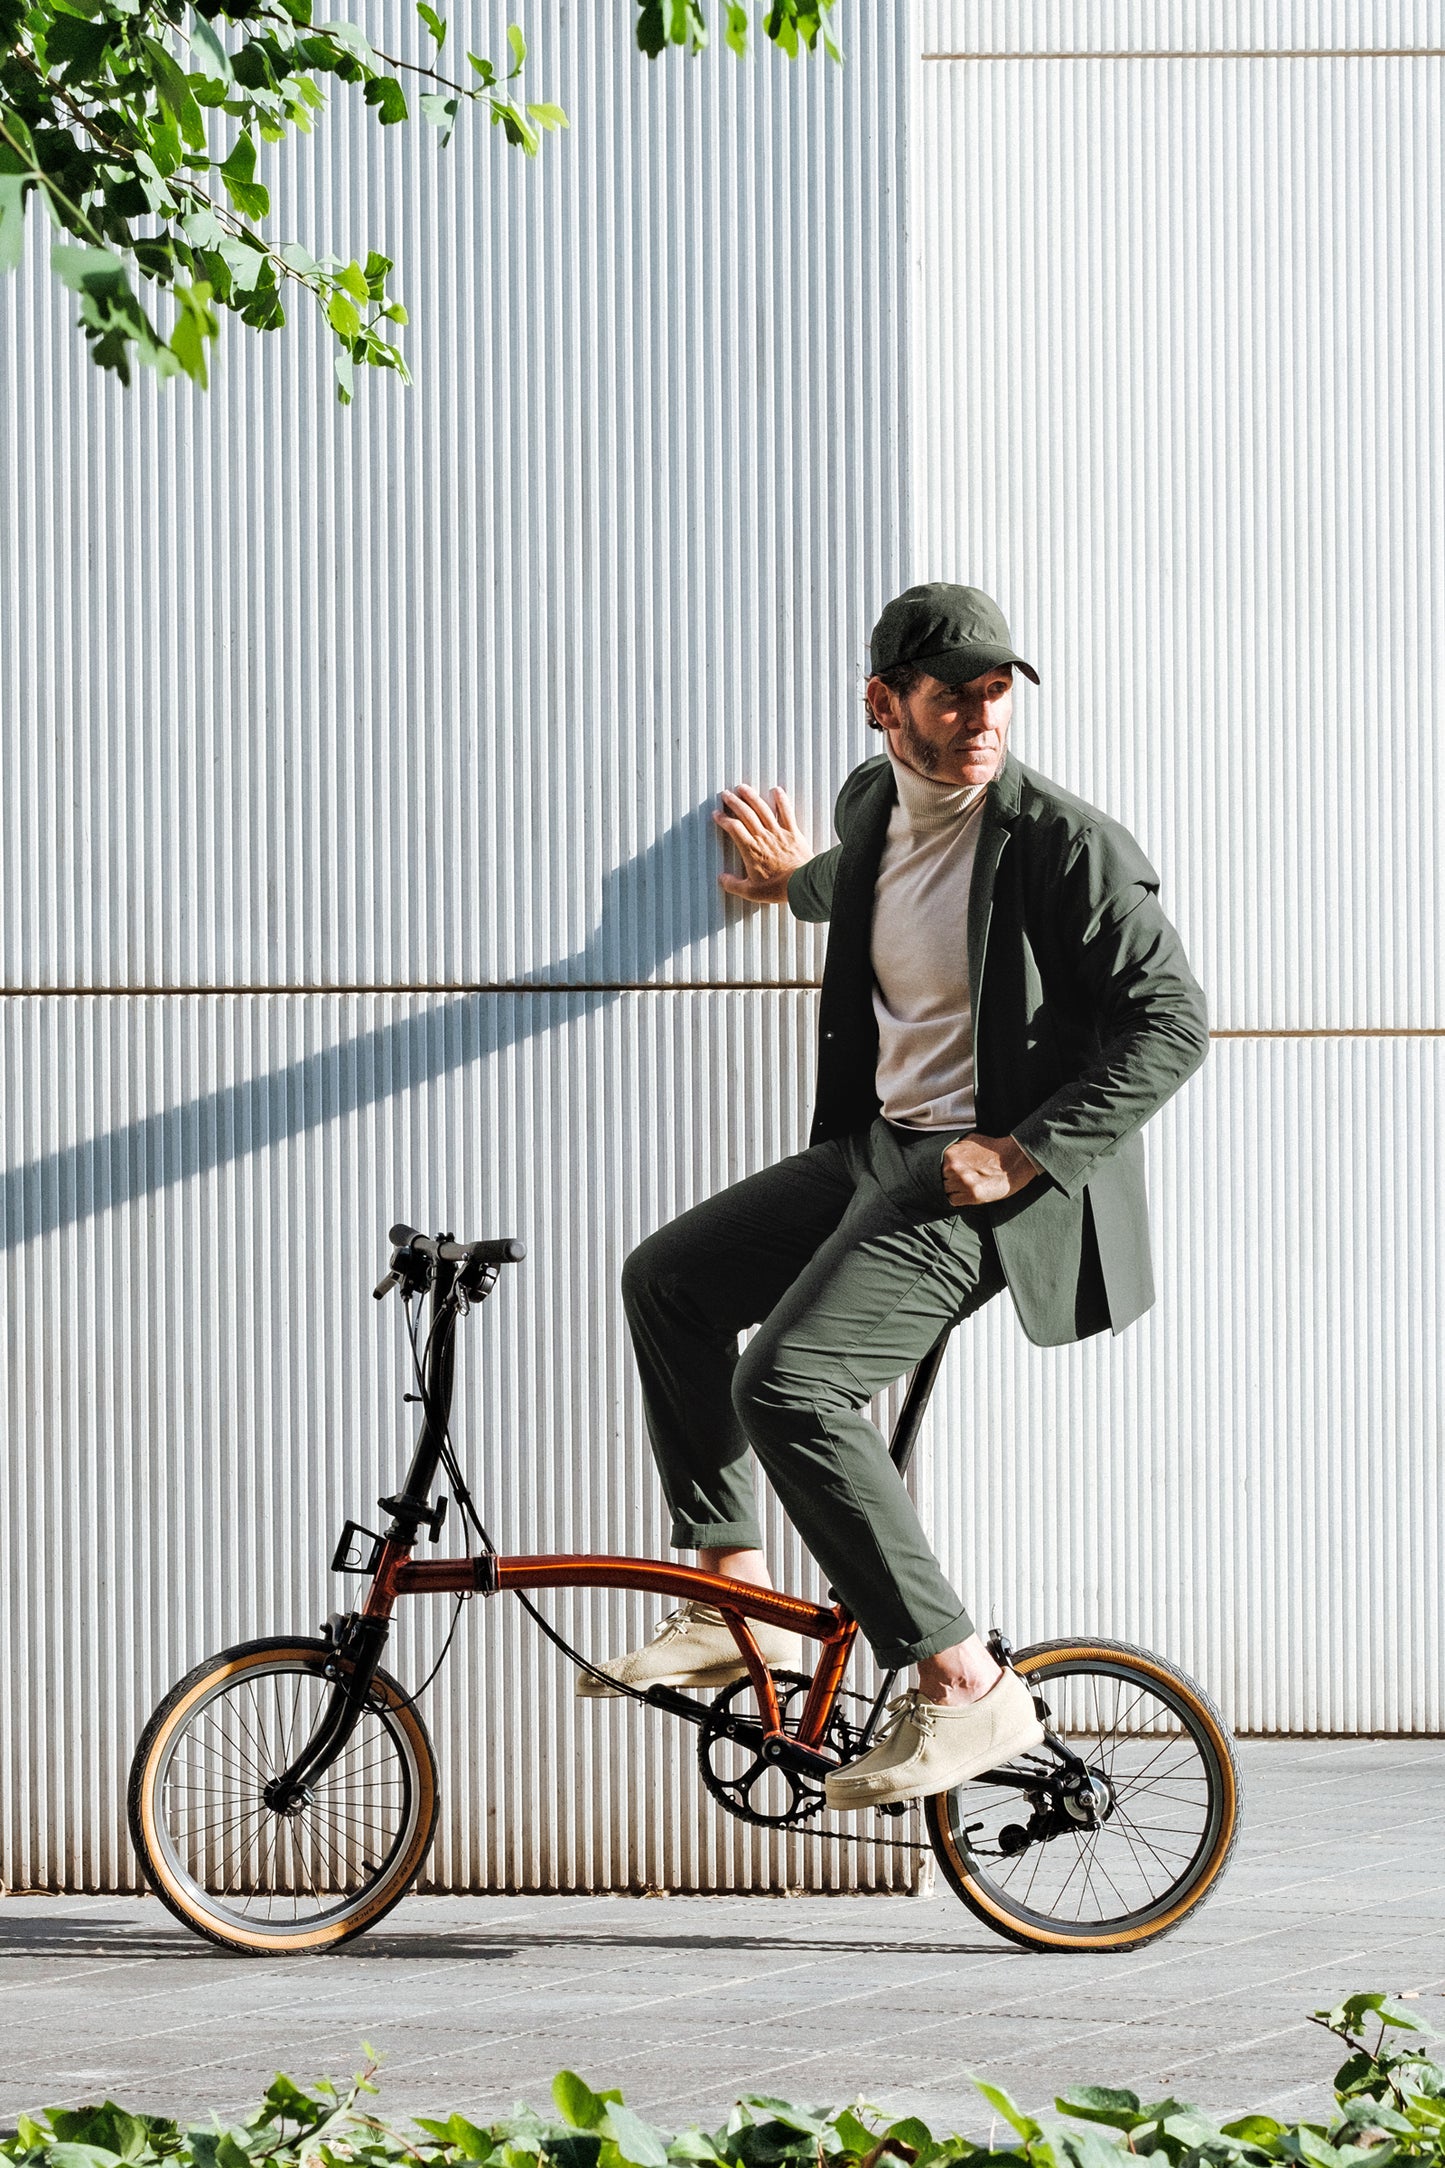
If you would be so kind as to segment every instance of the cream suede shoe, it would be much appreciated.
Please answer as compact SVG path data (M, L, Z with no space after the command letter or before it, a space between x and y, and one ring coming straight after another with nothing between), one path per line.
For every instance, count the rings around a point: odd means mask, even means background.
M1045 1730L1036 1713L1030 1689L1018 1674L1006 1668L982 1697L964 1704L937 1704L913 1689L888 1705L892 1721L871 1751L825 1780L825 1800L830 1809L845 1811L881 1806L938 1793L991 1769L1042 1743Z
M644 1646L598 1665L598 1670L621 1682L612 1687L585 1670L576 1673L576 1693L579 1698L611 1698L625 1686L643 1690L655 1684L713 1690L747 1676L747 1670L720 1610L712 1606L689 1600L665 1617ZM747 1621L763 1659L774 1669L801 1669L801 1635L755 1619Z

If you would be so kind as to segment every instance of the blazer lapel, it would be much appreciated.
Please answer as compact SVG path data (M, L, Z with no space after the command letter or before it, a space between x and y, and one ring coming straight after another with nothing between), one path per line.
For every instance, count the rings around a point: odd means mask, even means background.
M967 946L971 1013L974 1048L975 1086L980 1073L978 1054L978 1029L988 940L998 866L1009 837L1011 825L1019 804L1020 774L1012 755L1006 755L1004 766L988 791L981 818L969 895Z

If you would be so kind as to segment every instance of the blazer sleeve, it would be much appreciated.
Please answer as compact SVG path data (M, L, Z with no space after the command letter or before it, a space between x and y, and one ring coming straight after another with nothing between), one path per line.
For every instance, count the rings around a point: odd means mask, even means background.
M1013 1135L1029 1157L1069 1196L1079 1194L1098 1162L1141 1126L1201 1064L1209 1048L1206 1000L1188 965L1179 935L1157 902L1157 875L1127 833L1089 830L1075 839L1063 871L1054 923L1059 959L1075 978L1080 1000L1092 1013L1101 1043L1092 1061L1013 1128Z
M803 921L821 922L830 919L835 875L842 848L841 843L824 851L794 870L787 883L787 900L793 915Z
M787 899L793 915L804 921L819 922L830 920L837 867L842 854L842 841L808 860L789 877ZM846 839L849 820L856 797L881 762L875 757L850 773L841 787L835 804L834 829L840 839Z

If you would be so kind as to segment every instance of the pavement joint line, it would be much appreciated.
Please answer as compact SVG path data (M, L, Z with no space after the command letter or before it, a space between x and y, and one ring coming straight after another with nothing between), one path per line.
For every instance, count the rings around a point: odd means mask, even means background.
M1107 2021L1079 2033L1056 2036L1050 2044L1055 2050L1129 2028L1137 2021L1127 2018ZM1152 2013L1157 2024L1188 2011L1226 2000L1237 1991L1233 1987L1208 1996L1197 1997ZM911 2027L905 2034L879 2035L865 2042L853 2044L852 2054L890 2039L914 2038L938 2029L938 2025L958 2022L955 2012L924 2026ZM775 2069L796 2068L834 2050L830 2047L775 2065ZM1279 1931L1269 1928L1256 1935L1237 1938L1223 1947L1233 1949L1248 1943L1269 1940ZM937 2073L933 2082L947 2084L972 2076L970 2069L954 2069ZM1261 1986L1271 1986L1314 1968L1306 1967L1273 1976L1264 1982L1253 1984L1256 1994ZM1033 2053L1033 2049L1013 2051L990 2068L1006 2068L1023 2053ZM1143 1969L1154 1970L1170 1961L1168 1956L1159 1956Z
M671 1994L630 2000L609 2007L609 2017L663 2004L671 2004L695 1999L699 1995L722 1992L731 1987L755 1985L756 1975L739 1974L720 1982L709 1981ZM509 2039L533 2037L536 2028L527 2028L524 2032L495 2036L484 2036L441 2051L430 2060L437 2061L449 2060L456 2055L474 2052L483 2045L498 2045ZM785 1972L813 1970L814 1960L791 1967L777 1968L768 1977L779 1977Z
M423 2060L433 2066L461 2054L473 2054L481 2048L501 2046L512 2040L536 2037L537 2026L529 2026L513 2032L485 2033L448 2048L420 2050L402 2062L387 2059L387 2068L394 2072L414 2068ZM743 1974L722 1982L711 1982L674 1994L624 2002L619 2006L624 2012L647 2007L656 2002L671 2003L741 1984L751 1984L749 1975ZM242 2058L238 2054L191 2066L195 2070L223 2067ZM408 2012L407 2022L414 2026L434 2011ZM575 1974L569 1973L546 1985L564 1986L574 1982ZM787 1970L807 1970L809 1965L800 1965ZM514 1992L522 1994L533 1990L523 1987ZM448 2007L453 2010L469 2006L453 2004ZM313 2043L313 2053L318 2051L319 2043Z
M751 2031L761 2024L773 2022L777 2013L765 2010L734 2017L719 2025L687 2036L690 2044L713 2038L735 2026L742 2032ZM810 2019L823 2012L838 2009L852 2002L871 1999L878 1993L878 1983L872 1982L853 1994L834 1998L823 2003L811 2002L807 2005ZM890 1982L889 1993L895 1995L912 1987L932 1985L940 1976L938 1972L931 1972L900 1986ZM629 2061L645 2050L636 2050L616 2060ZM664 2041L652 2044L666 2046L671 2042Z
M1251 1985L1254 1994L1319 1970L1332 1970L1345 1963L1353 1963L1372 1954L1372 1948L1324 1958L1319 1965L1298 1966ZM1225 2001L1238 1991L1232 1986L1211 1995L1193 1998L1182 2004L1171 2005L1151 2013L1151 2021L1159 2025L1188 2011ZM1100 2037L1112 2031L1127 2030L1133 2020L1116 2018L1079 2035L1067 2036L1054 2042L1055 2046L1076 2044L1082 2040ZM1439 1931L1433 1923L1430 1927L1420 1931L1421 1936L1428 1933L1432 1936ZM1015 2054L1004 2059L1006 2063L1017 2059Z
M1296 2033L1304 2034L1309 2028L1308 2019L1300 2019L1244 2040L1234 2038L1183 2057L1171 2056L1170 2065L1172 2070L1184 2070L1200 2062L1206 2062L1221 2055L1237 2053L1244 2049Z
M124 2034L106 2044L113 2051L149 2041L174 2039L212 2021L203 2015L169 2027L159 2027L152 2031ZM305 2004L314 1998L304 1992L293 1996L229 2014L228 2023L232 2029L252 2018L263 2014L267 2016ZM13 2070L22 2066L25 2059L8 2058L7 2067Z
M758 2014L731 2018L724 2024L687 2036L692 2041L713 2037L735 2025L747 2030L758 2023L770 2021L775 2013L762 2012ZM878 1992L877 1983L871 1983L857 1994L835 1998L822 2004L810 1999L807 2008L810 2019L820 2012L839 2007L849 2002L864 1999ZM910 1986L931 1985L939 1976L938 1971L931 1971L903 1985L890 1981L888 1992L895 1995ZM688 1991L686 1996L675 1996L657 1999L667 2003L693 1998L697 1994L719 1990L737 1982L705 1983L702 1987ZM980 1961L985 1969L1007 1960L1010 1952L990 1952L980 1954ZM786 1968L787 1973L811 1968L802 1966ZM785 1972L775 1971L768 1978L782 1978ZM839 1958L851 1955L849 1951L839 1951ZM468 2096L480 2100L481 2094ZM623 2060L636 2059L631 2054Z
M258 2005L233 2017L231 2021L232 2027L250 2017L265 2015L309 2002L315 1998L303 1994L282 2001ZM207 2020L197 2019L172 2029L161 2029L154 2033L128 2035L112 2044L119 2047L150 2039L171 2037L173 2033L196 2030ZM549 1987L565 1984L575 1976L568 1974L555 1981L540 1983L525 1983L513 1988L504 1999L513 1999L531 1992L544 1991ZM430 2005L410 2014L413 2022L419 2023L437 2015L439 2009L467 2008L471 2005L452 2003L444 2006ZM248 2050L239 2055L222 2057L205 2062L183 2066L187 2073L224 2066L230 2062L240 2060ZM310 1970L323 1965L327 1960L316 1957L300 1960ZM278 1980L284 1975L272 1973L271 1978ZM501 2038L520 2037L524 2035L502 2035Z

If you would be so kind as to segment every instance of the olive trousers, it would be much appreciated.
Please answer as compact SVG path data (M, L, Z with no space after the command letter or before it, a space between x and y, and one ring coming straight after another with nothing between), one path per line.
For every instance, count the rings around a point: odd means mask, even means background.
M624 1302L641 1379L650 1440L672 1516L672 1543L681 1548L755 1548L762 1543L747 1450L754 1450L791 1521L886 1670L898 1668L969 1638L974 1623L940 1568L880 1433L864 1412L866 1402L923 1357L945 1327L980 1307L1006 1284L984 1207L952 1207L943 1192L942 1153L963 1132L905 1131L879 1118L865 1131L811 1147L732 1185L659 1229L628 1256L623 1271ZM760 1327L740 1355L737 1335L754 1324Z

